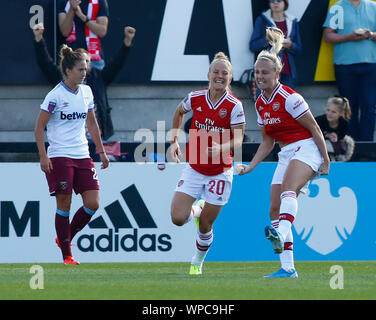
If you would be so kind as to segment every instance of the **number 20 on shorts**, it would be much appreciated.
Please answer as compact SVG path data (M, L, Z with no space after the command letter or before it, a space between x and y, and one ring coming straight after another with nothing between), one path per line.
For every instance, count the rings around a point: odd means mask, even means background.
M223 180L210 180L209 183L209 192L214 193L218 195L223 195L225 186L225 181Z

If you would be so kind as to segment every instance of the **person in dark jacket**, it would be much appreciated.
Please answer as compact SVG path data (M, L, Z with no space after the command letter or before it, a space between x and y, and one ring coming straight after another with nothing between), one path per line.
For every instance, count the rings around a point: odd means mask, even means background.
M287 0L268 0L270 8L266 11L256 18L252 35L249 44L249 50L255 53L255 59L262 50L270 48L270 46L266 38L266 27L276 27L283 31L285 38L282 49L279 54L279 56L283 64L283 68L280 75L280 82L294 89L295 84L297 77L296 67L294 59L294 55L302 51L302 45L299 28L298 20L286 12L289 4Z
M107 91L107 87L114 79L120 71L126 60L129 53L129 50L136 32L135 28L128 26L124 28L124 40L115 58L111 61L106 63L105 67L101 70L95 67L90 68L90 57L88 53L87 56L88 67L90 70L87 74L86 83L92 90L94 98L96 114L103 140L107 140L114 134L114 130L111 115L111 109L108 102ZM55 64L49 53L45 42L43 38L44 27L40 23L33 28L34 38L35 36L34 45L37 63L49 83L53 86L57 85L61 81L62 77L59 66ZM88 52L84 49L79 49L82 51Z
M348 129L349 121L351 118L351 109L349 101L346 97L339 96L335 96L328 99L326 110L325 114L320 115L315 118L324 136L329 156L332 161L349 161L353 155L355 144L353 138L348 135Z

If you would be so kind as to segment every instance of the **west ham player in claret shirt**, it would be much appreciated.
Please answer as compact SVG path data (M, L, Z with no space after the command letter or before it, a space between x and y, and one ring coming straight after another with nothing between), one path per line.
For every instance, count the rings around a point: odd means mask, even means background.
M50 195L55 196L57 207L55 217L55 226L57 234L56 242L62 253L64 264L69 265L80 264L73 257L71 249L71 240L89 221L99 206L99 187L98 176L93 162L89 154L88 142L85 133L85 124L100 154L103 169L108 167L109 161L105 153L95 115L93 96L91 88L83 84L87 71L86 56L79 52L73 50L64 44L60 51L63 80L53 89L49 92L41 105L41 110L38 117L35 130L35 135L39 153L41 169L45 173L49 187ZM72 195L72 190L82 195L83 206L77 210L70 224L69 218ZM47 126L48 151L46 153L44 141L44 130Z
M189 136L189 140L186 155L187 163L177 184L171 206L171 212L172 222L176 225L181 226L195 218L198 229L196 236L196 251L191 261L190 274L194 275L201 274L204 260L213 240L213 224L220 212L223 205L228 202L232 188L233 172L232 166L233 158L232 151L236 148L241 147L244 134L245 118L242 103L228 90L232 79L232 66L227 56L223 52L218 52L210 65L208 74L209 88L191 92L177 107L173 119L171 145L170 150L174 161L180 162L179 156L181 152L178 142L178 135L185 114L193 111L193 116ZM194 205L197 199L201 199Z
M270 51L264 50L259 54L255 63L255 72L256 82L262 93L255 103L258 124L261 129L263 140L249 165L238 164L236 170L240 175L251 172L273 149L276 140L281 148L278 155L279 159L272 181L270 195L271 199L270 216L272 225L265 228L265 235L271 241L275 253L280 254L281 269L266 277L287 277L294 278L298 276L294 266L293 251L293 241L291 227L297 213L297 197L300 192L305 192L311 179L320 175L328 175L330 163L323 135L310 110L308 105L302 96L290 88L281 84L278 79L283 66L277 55L281 48L284 37L281 30L272 27L267 29L267 38L272 47Z

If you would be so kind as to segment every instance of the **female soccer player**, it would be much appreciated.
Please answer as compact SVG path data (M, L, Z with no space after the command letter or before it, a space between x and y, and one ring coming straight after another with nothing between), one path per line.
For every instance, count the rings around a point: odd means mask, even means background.
M290 88L280 84L279 77L282 67L281 61L277 56L281 48L284 37L282 31L277 28L269 27L267 31L267 38L272 47L270 51L264 50L259 54L255 63L255 72L256 82L262 93L256 102L257 121L261 129L263 140L249 165L240 164L235 168L240 175L251 172L273 149L276 140L281 148L277 167L273 176L270 195L271 199L270 216L273 224L265 228L266 237L270 240L274 248L275 253L279 253L282 266L280 270L268 277L297 277L297 273L294 267L292 248L293 241L291 227L297 213L297 196L307 188L310 180L318 174L326 175L329 171L330 161L327 153L325 141L320 129L311 113L308 105L301 95Z
M187 96L177 107L174 115L172 124L173 132L170 150L174 161L180 162L179 156L181 152L178 142L178 134L185 114L192 111L193 115L190 131L186 157L188 162L177 185L171 206L171 217L174 224L181 226L191 220L193 216L197 219L198 229L196 237L196 252L191 261L190 274L201 274L203 262L213 240L213 224L220 212L223 205L227 203L231 192L233 176L232 163L232 150L241 146L243 140L245 121L242 103L230 92L229 86L232 80L232 66L227 56L220 51L215 56L210 65L208 74L209 88L191 92ZM196 199L201 198L197 205L192 206Z
M41 110L38 117L35 130L36 141L39 151L41 170L45 172L51 196L55 196L57 205L55 220L55 226L57 234L56 241L62 252L64 264L80 264L72 257L71 246L71 240L77 232L81 230L89 221L99 206L99 189L98 176L92 160L89 155L88 142L85 135L85 123L94 143L99 151L103 169L108 167L109 161L105 153L100 136L100 131L95 117L93 95L90 87L82 84L86 76L87 68L85 57L82 53L74 51L64 44L60 51L61 69L64 80L48 93L41 106ZM82 195L83 205L76 213L70 224L69 218L72 195L72 190ZM44 141L44 131L46 127L49 146L46 153Z

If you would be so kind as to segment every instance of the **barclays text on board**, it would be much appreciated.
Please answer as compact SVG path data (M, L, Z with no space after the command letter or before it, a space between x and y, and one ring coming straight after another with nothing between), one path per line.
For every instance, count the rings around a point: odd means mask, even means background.
M167 163L164 170L160 170L157 164L112 163L108 170L99 171L101 194L101 206L89 224L73 240L73 252L81 262L156 262L189 261L194 251L195 223L190 223L181 228L173 225L170 218L170 201L184 165ZM376 255L376 235L367 231L372 211L368 199L372 198L371 181L359 181L358 177L374 171L376 167L375 163L333 163L330 175L312 181L307 195L299 195L299 211L293 227L295 260L374 260ZM1 175L10 183L0 185L0 238L3 250L0 262L60 262L60 252L54 242L55 237L54 222L55 199L49 196L47 185L38 163L1 163L0 168ZM264 238L263 227L270 222L268 215L270 182L276 163L262 163L250 176L234 176L233 188L229 203L225 206L214 226L215 241L207 257L207 261L264 261L277 260L278 256L272 254L269 241ZM34 186L26 193L18 193L18 187L27 172ZM228 234L237 233L238 245L234 248L228 240ZM73 196L72 213L81 205L80 196Z

